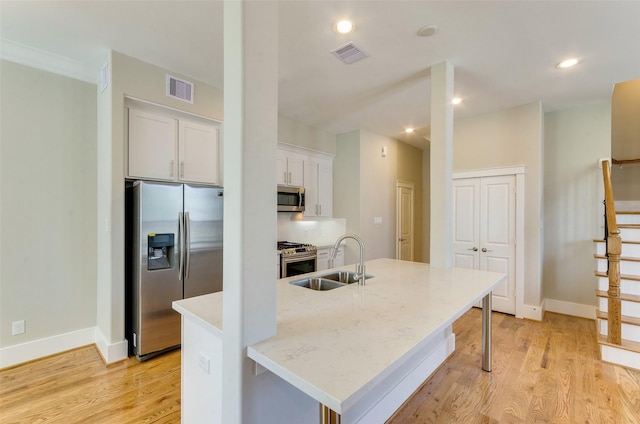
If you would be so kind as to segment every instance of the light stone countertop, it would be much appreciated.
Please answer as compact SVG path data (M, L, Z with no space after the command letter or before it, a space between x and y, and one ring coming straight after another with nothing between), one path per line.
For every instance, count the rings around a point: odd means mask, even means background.
M456 268L450 270L431 268L428 264L387 259L366 261L366 273L374 276L363 287L355 284L327 291L316 291L288 284L302 276L281 279L277 283L277 333L274 337L248 347L248 356L275 374L338 413L342 413L353 405L419 350L431 342L431 337L448 326L505 279L505 274ZM174 302L174 308L179 312L193 316L210 325L220 334L222 330L222 297L220 293ZM335 268L353 271L354 265ZM325 274L331 271L325 270L304 276Z

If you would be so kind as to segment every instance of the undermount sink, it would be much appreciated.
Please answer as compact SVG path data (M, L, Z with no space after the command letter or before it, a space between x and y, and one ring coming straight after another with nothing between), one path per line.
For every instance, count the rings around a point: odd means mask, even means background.
M358 282L358 279L355 278L357 272L349 271L336 271L338 272L333 272L329 274L321 275L320 278L330 280L344 284L350 284ZM365 280L368 279L373 278L373 275L365 274Z
M314 278L308 278L297 280L291 281L290 284L296 285L318 291L323 291L330 290L341 287L344 287L346 284L336 281L329 279L316 277Z

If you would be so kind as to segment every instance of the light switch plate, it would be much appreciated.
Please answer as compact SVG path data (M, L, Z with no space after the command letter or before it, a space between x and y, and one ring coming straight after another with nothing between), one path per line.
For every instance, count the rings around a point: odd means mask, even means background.
M382 224L382 217L374 217L374 224Z
M198 359L198 363L199 367L205 371L208 375L210 372L210 359L202 353L199 353Z
M16 321L12 323L12 335L17 335L24 334L25 332L25 321L23 320L19 320L21 321Z

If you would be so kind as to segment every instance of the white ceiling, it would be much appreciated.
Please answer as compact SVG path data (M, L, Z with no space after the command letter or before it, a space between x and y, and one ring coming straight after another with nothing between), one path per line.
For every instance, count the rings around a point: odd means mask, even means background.
M613 84L640 77L640 1L345 1L299 0L279 2L279 113L336 134L360 128L422 146L429 123L429 66L447 60L455 67L455 92L464 100L455 110L456 119L538 101L549 111L610 98ZM111 49L222 88L222 1L15 1L1 0L0 5L1 39L29 46L89 64L97 71L105 58L105 49ZM351 40L371 55L367 59L346 66L329 52ZM356 23L356 31L349 35L338 35L331 28L340 18L350 18ZM570 56L582 57L582 64L572 69L558 70L553 65ZM438 26L438 34L427 38L417 36L416 31L426 25ZM421 129L417 134L406 136L401 132L406 125Z

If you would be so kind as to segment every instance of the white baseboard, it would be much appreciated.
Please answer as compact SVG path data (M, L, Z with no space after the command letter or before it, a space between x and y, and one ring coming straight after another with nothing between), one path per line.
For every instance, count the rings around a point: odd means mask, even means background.
M104 361L108 364L120 361L126 359L128 356L128 342L126 339L116 343L109 343L104 335L97 326L95 329L95 343Z
M612 363L626 367L640 370L640 353L601 344L600 346L601 350L601 359L606 362Z
M95 328L92 327L84 329L45 338L7 347L0 349L0 369L48 356L79 347L93 344L95 340Z
M541 321L543 316L544 303L540 306L527 305L525 304L518 308L516 316L518 318L531 319L529 320Z
M558 313L595 320L597 307L593 305L587 305L547 298L544 301L544 307L545 311Z
M111 344L107 343L101 331L96 326L84 329L75 331L32 341L16 345L5 347L0 349L0 369L9 367L84 346L95 344L106 363L111 363L126 359L128 356L128 344L127 340Z

